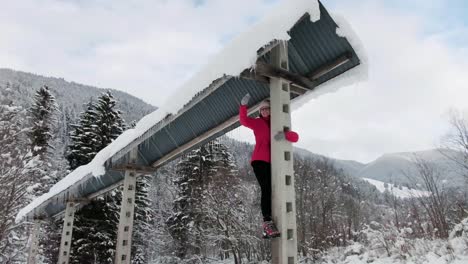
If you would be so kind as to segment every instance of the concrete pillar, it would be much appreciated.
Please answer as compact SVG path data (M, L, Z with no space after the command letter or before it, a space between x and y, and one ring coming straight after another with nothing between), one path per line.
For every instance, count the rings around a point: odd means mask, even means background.
M270 78L271 125L271 142L272 174L272 212L273 218L278 228L281 233L281 237L272 240L272 264L293 264L297 263L297 244L296 211L293 162L292 144L285 140L277 141L273 138L278 132L291 129L290 85L286 80L279 78ZM288 57L287 42L281 41L279 45L274 48L271 53L272 65L288 70Z
M67 203L65 213L63 227L62 231L60 248L59 253L58 264L68 264L69 262L70 253L73 227L75 211L75 203L70 201L68 202Z
M30 238L29 252L28 257L27 264L34 264L36 263L36 259L38 248L38 240L40 229L40 221L37 219L35 219L33 224L32 231Z
M134 215L135 200L136 184L137 173L133 170L126 170L125 175L122 196L122 202L118 230L118 231L115 260L114 263L117 264L127 264L131 263L131 253L132 235ZM130 158L130 163L135 163L137 156L137 149L131 151Z

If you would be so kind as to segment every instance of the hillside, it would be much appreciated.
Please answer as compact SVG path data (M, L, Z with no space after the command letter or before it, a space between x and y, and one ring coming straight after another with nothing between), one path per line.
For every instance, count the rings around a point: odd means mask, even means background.
M96 99L99 95L107 90L110 90L114 97L118 102L118 108L122 111L123 117L127 123L138 120L145 115L155 110L156 108L140 99L133 96L127 93L113 89L103 89L64 80L63 78L47 77L24 72L0 68L0 90L5 90L9 88L8 98L3 98L3 100L7 100L24 107L28 107L32 104L32 99L36 90L46 84L56 98L62 113L66 112L74 120L83 109L83 104L87 103L91 99Z
M326 158L331 159L331 160L334 164L336 168L343 170L344 172L350 176L356 176L361 171L364 166L365 168L365 164L356 161L350 160L343 160L330 158L325 156L313 153L305 149L295 147L295 153L296 153L303 156L312 158L313 159L322 158Z
M382 186L386 183L393 184L399 188L407 190L407 186L413 186L415 183L422 184L422 180L418 178L418 173L416 164L417 160L421 160L430 164L434 167L439 176L441 183L445 184L449 187L457 187L463 185L463 177L459 174L455 168L455 164L446 157L448 150L444 150L445 155L438 149L413 152L387 153L378 158L370 163L366 164L351 160L347 160L331 159L335 167L342 170L348 175L357 179L362 179L376 187L381 192L386 191ZM321 158L329 158L327 157L313 153L305 149L295 148L296 154L314 159ZM404 191L400 193L399 191L394 193L401 198L408 198L408 192ZM450 155L456 155L452 151Z
M463 177L454 169L454 165L447 157L443 155L439 149L433 149L424 151L412 152L393 153L385 154L378 158L374 161L366 165L354 175L361 178L367 178L389 183L395 183L404 185L409 184L414 180L420 183L422 182L414 175L417 175L417 168L416 164L419 159L433 165L439 175L441 180L449 186L460 186L463 182ZM408 178L409 175L411 179Z

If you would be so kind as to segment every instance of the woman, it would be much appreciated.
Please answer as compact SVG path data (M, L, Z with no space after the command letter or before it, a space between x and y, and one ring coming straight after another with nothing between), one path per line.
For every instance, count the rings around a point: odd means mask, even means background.
M251 159L251 165L261 188L261 207L263 218L263 234L264 238L271 238L280 236L280 233L273 221L271 211L271 158L270 113L270 103L268 99L260 103L260 116L257 118L252 118L247 116L247 105L250 99L250 95L246 94L242 100L239 112L240 124L253 130L255 137L256 144ZM290 131L278 133L275 137L276 140L286 139L291 142L297 142L298 138L297 133Z

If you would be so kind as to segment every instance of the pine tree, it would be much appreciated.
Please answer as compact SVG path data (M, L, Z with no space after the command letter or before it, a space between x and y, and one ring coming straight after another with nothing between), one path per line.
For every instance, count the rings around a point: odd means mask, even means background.
M239 237L246 236L245 227L241 224L248 216L241 206L243 193L232 156L228 151L226 146L215 140L190 152L185 159L178 164L177 177L174 182L177 186L178 196L174 202L173 212L166 223L175 243L175 253L180 258L186 258L190 257L205 258L210 250L210 245L220 245L219 254L222 258L229 258L231 253L237 264L240 259L240 245L245 242Z
M67 158L71 170L73 170L80 166L88 163L92 160L99 150L98 145L98 133L96 124L98 119L96 113L95 106L91 100L86 106L86 110L80 114L79 120L78 124L72 125L73 130L70 134L71 142L68 153Z
M57 105L54 97L50 92L49 88L44 85L36 93L34 99L34 103L28 111L31 128L28 133L30 140L31 147L35 163L35 170L33 173L33 184L32 189L35 196L37 197L47 192L53 184L57 182L56 176L57 176L52 167L50 156L50 150L52 147L51 141L52 137L52 131L56 123L56 117Z
M34 167L31 153L28 147L30 143L25 133L26 129L21 125L26 113L20 108L11 104L7 105L0 105L0 144L1 148L0 153L0 206L0 263L16 263L25 262L25 246L27 242L27 223L15 224L14 220L19 210L31 201L32 195L29 188L31 181L31 171Z
M114 200L117 195L117 191L111 191L108 195L99 197L91 202L75 214L75 220L73 234L72 249L73 253L69 262L78 264L85 263L113 263L113 259L115 254L115 242L117 238L116 228L117 216L115 213L116 208Z
M214 140L207 146L212 158L212 168L205 176L208 184L205 187L205 193L203 205L203 210L206 214L206 220L210 229L210 244L219 245L218 254L221 259L233 257L235 263L240 263L244 246L252 247L247 238L252 238L249 233L250 231L243 223L248 221L249 215L242 204L246 202L246 198L249 194L240 186L240 178L232 155L224 144L218 140Z
M68 152L68 147L70 144L70 135L73 128L72 126L73 120L73 114L71 108L67 106L61 104L59 108L60 115L58 124L61 124L57 128L55 133L56 135L55 139L56 153L66 160L66 156Z
M201 201L202 203L203 174L206 168L204 161L206 161L207 149L203 146L188 153L185 159L180 162L177 167L177 178L173 181L177 188L178 195L174 203L173 213L166 222L170 233L174 240L175 253L177 257L183 259L191 255L195 255L199 254L202 240L199 230L201 224L202 212Z
M74 253L71 258L72 263L93 263L96 259L98 263L112 263L115 249L115 243L117 236L117 230L119 211L119 205L121 198L121 190L114 190L108 194L93 201L75 214L76 219L75 222L76 228L73 233L74 239L72 245L72 250ZM90 101L85 112L81 114L79 124L74 126L74 130L71 135L72 143L70 147L70 153L67 158L70 164L71 169L89 163L99 151L103 149L122 133L125 127L120 111L116 109L116 103L109 91L100 96L95 104Z
M174 240L174 249L175 255L179 258L184 258L188 254L190 242L188 240L190 233L191 226L188 225L194 217L192 209L193 205L191 194L194 187L194 179L191 172L195 166L191 160L194 153L191 152L186 160L181 161L178 165L177 172L177 178L174 179L174 183L177 187L177 196L174 201L173 210L173 214L168 218L166 222L169 231Z
M116 106L116 102L113 97L109 91L100 96L95 106L96 118L96 123L94 124L96 128L97 142L97 149L100 150L104 148L112 142L116 138L125 130L125 123L121 116L121 112L115 108Z
M125 130L125 123L121 116L121 112L116 109L116 102L110 92L106 92L101 95L96 103L91 100L86 106L86 110L80 114L79 123L71 126L74 128L70 135L72 143L69 147L69 152L67 159L70 165L70 169L74 169L82 165L89 163L99 151L107 146Z
M44 156L47 152L50 146L50 140L52 136L51 132L56 121L55 114L58 108L55 98L50 92L48 86L44 85L36 92L34 99L34 103L29 111L32 128L30 134L33 152L34 155ZM42 160L45 158L41 158Z

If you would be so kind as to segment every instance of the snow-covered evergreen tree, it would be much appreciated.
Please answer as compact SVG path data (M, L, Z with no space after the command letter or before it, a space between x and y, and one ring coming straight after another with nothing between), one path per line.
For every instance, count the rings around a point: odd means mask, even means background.
M28 109L29 120L31 124L31 128L28 133L30 139L32 152L35 159L35 170L33 174L33 194L37 197L47 192L53 184L57 183L56 173L52 167L50 153L51 148L52 150L52 131L56 124L57 105L54 97L47 86L43 86L36 92L33 105Z
M56 121L56 112L58 108L55 98L51 93L48 86L43 85L36 93L34 99L34 103L29 111L32 128L30 132L31 142L34 155L44 156L49 149L50 145L50 140L52 136L51 132L53 128Z
M232 158L225 145L215 140L190 152L178 165L177 176L174 182L177 187L178 196L174 202L173 212L166 222L174 241L176 255L180 258L201 258L214 257L208 255L208 251L223 259L233 257L239 263L243 246L248 245L249 230L244 224L249 217L246 208L241 204L249 199L245 199L246 194L240 184L240 178L237 174L237 170ZM212 245L217 245L215 251Z
M96 123L97 123L98 118L95 110L95 106L91 100L86 106L86 110L80 114L78 124L71 125L73 130L70 134L71 142L69 148L67 158L71 170L75 169L80 166L88 163L92 160L99 150L98 145L98 132Z
M214 140L206 146L212 157L212 170L208 171L205 176L207 184L204 186L203 195L203 210L206 214L205 219L208 224L205 228L209 230L207 244L217 245L217 257L224 259L233 258L235 263L241 263L242 254L245 253L245 248L252 248L251 240L255 239L248 224L251 217L248 204L249 199L245 199L249 195L246 189L241 186L241 182L237 167L233 159L232 154L228 151L227 147L218 140Z
M108 145L124 131L126 127L125 122L122 118L121 113L116 107L116 102L111 93L108 91L101 95L95 105L96 121L94 125L96 129L96 133L97 139L96 143L97 145L96 147L99 151Z
M61 129L68 125L64 122L61 126L57 126L58 121L58 105L48 86L44 85L36 92L33 105L29 110L29 115L32 127L29 135L31 139L33 153L36 161L33 176L34 183L32 189L35 196L39 196L46 192L67 173L67 165L63 155L64 145L62 141L64 137L59 133ZM52 263L57 261L61 230L62 221L53 219L49 219L44 223L42 232L44 235L40 237L40 249L45 261Z
M199 179L195 173L198 163L199 157L196 153L200 153L200 149L190 152L184 160L181 160L177 167L177 175L173 182L177 187L177 195L173 205L173 212L166 222L169 231L174 240L174 253L177 257L182 259L191 254L192 248L192 239L195 215L197 210L196 209L199 197L195 197L196 190L200 184Z
M203 199L206 194L205 188L209 175L213 173L213 155L206 146L202 146L186 154L185 158L181 160L177 167L177 176L174 180L174 183L177 187L177 196L173 206L173 212L166 222L170 233L174 240L174 247L175 255L181 259L193 257L199 257L205 242L204 236L205 214L203 211Z
M119 206L122 195L120 190L115 190L95 200L81 209L76 213L75 228L73 235L72 251L75 253L71 256L72 263L89 263L97 258L99 263L112 263L114 254L119 212ZM90 102L85 112L81 114L78 125L74 126L75 130L71 133L72 144L70 147L70 153L67 158L70 164L71 169L84 165L91 161L98 152L112 142L123 131L125 126L119 110L116 109L116 103L109 91L99 97L96 103Z
M29 186L31 185L31 170L34 170L33 158L28 146L30 144L25 133L28 130L22 126L22 121L25 117L25 112L20 108L9 103L9 105L0 105L0 212L0 263L16 263L25 262L25 249L27 242L27 223L15 224L14 219L19 210L27 204L31 199L31 195Z
M112 191L108 195L99 197L91 202L75 214L75 220L73 233L72 248L73 253L70 258L70 263L80 264L83 263L113 263L115 252L115 242L117 239L117 229L118 215L115 213L118 209L114 200L121 198L116 191Z
M116 109L116 102L113 98L112 94L108 91L100 96L96 102L90 101L86 106L86 110L80 114L79 123L71 126L74 128L70 135L71 143L67 157L70 165L70 169L74 169L82 165L89 163L99 151L107 146L125 130L125 123L121 116L120 110Z

